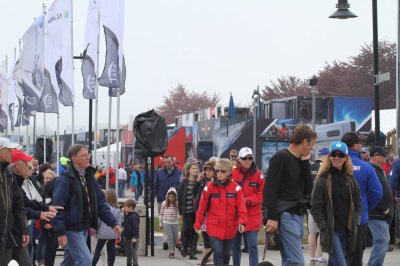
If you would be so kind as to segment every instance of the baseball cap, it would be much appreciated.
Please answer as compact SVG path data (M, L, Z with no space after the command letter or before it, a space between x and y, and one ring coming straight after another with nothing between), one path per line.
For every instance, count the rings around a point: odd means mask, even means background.
M348 148L346 144L346 143L338 141L339 142L333 142L330 147L329 152L330 153L332 153L334 151L339 151L343 153L344 154L348 154Z
M19 150L15 149L13 149L12 152L12 157L11 162L14 163L21 160L26 162L30 162L32 160L32 156L26 154Z
M370 150L370 157L377 156L381 156L385 157L389 154L388 153L384 148L378 146L376 147L372 147Z
M19 147L21 145L17 143L12 143L9 139L2 137L0 137L0 149L5 148L14 149Z
M361 153L368 153L368 147L363 147L361 151Z
M252 149L247 147L242 147L244 148L241 148L239 152L239 156L240 158L244 158L245 156L250 155L252 156Z
M345 143L346 145L350 147L359 142L360 142L360 139L358 135L354 132L348 132L344 134L341 140L341 142Z
M70 160L67 158L63 156L61 157L60 158L60 163L63 165L69 164L68 163Z
M117 165L121 168L125 166L123 165L125 164L121 163Z

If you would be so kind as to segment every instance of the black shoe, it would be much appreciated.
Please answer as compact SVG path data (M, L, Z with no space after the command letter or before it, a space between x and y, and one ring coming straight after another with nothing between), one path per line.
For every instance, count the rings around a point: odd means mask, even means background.
M193 252L192 254L191 252L190 256L190 260L197 260L198 259Z
M393 247L388 246L387 252L391 252L395 249Z
M203 251L196 249L195 252L195 254L202 254L203 252Z
M177 248L180 252L182 250L182 246L181 243L177 243L175 247L176 247L176 250Z
M186 249L182 249L181 252L182 257L186 257L187 253Z
M244 248L240 250L242 251L240 252L245 253L249 253L248 249Z
M165 242L163 244L163 250L168 250L169 249L168 244L169 243Z

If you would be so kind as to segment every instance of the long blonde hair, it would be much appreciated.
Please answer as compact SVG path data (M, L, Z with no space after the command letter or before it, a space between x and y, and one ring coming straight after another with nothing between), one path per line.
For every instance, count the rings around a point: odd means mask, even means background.
M104 191L105 196L106 200L109 204L111 206L115 208L118 208L117 195L115 190L113 189L108 189Z
M328 173L332 166L332 164L330 159L331 157L329 153L323 160L321 163L320 167L317 174L318 177L326 175L326 173ZM348 176L352 176L353 174L354 169L353 164L350 157L347 154L346 156L346 160L343 165L343 167L345 170L345 174Z

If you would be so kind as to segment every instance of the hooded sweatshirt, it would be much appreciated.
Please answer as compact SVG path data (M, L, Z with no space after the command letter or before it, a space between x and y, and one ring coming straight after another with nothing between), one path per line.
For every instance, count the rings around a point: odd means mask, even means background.
M166 200L162 202L159 221L160 225L164 224L162 223L169 224L178 224L178 203L177 201L174 207L171 203L169 206L167 206L168 196L170 193L174 194L176 199L177 199L177 193L175 188L171 187L168 191L166 195Z

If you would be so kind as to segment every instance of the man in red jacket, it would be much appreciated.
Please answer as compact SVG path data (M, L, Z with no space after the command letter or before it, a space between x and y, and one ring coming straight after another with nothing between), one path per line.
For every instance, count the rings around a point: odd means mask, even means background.
M257 237L262 221L262 216L261 207L263 200L263 189L265 181L261 171L257 169L257 166L253 160L252 149L245 147L239 150L239 157L237 163L237 168L232 169L232 179L242 187L247 211L247 223L244 235L246 239L249 253L249 265L254 266L258 265L258 256ZM240 266L241 254L240 246L241 244L241 233L237 233L234 239L233 247L232 251L233 263L236 266Z

